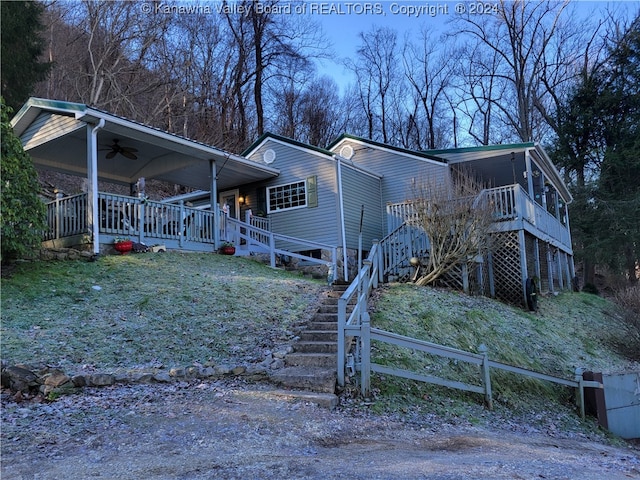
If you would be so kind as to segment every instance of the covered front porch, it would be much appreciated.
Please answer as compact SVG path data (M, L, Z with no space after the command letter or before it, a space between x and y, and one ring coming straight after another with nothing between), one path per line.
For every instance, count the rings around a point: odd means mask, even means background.
M200 251L214 251L224 239L224 224L219 206L218 193L245 184L279 176L277 169L213 147L78 103L31 98L10 122L36 167L84 178L82 193L57 199L48 206L49 231L45 233L45 241L57 244L80 240L95 254L100 253L101 245L112 243L115 237L126 237L144 244L163 243L169 248L179 248ZM185 204L172 205L147 198L144 190L145 180L152 179L210 192L209 210L192 208ZM125 196L98 190L98 181L128 186L136 195Z

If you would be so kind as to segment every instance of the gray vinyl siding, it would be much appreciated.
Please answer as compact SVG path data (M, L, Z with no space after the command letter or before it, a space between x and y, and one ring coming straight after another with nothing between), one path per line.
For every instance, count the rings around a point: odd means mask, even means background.
M336 172L335 162L330 156L308 151L268 139L247 158L261 163L264 151L271 149L276 152L276 158L270 166L276 168L281 172L278 177L254 185L252 192L246 192L250 200L257 198L257 190L262 187L269 187L303 181L312 176L317 176L317 207L307 207L268 213L271 220L272 231L281 234L322 243L334 246L338 246L341 242L340 225L338 211Z
M369 250L374 239L382 239L386 225L383 221L383 214L384 208L381 196L381 179L342 165L343 198L345 217L345 228L347 239L347 248L357 249L362 206L364 205L363 230L363 250Z
M382 177L382 204L402 202L411 199L415 196L412 191L412 181L418 182L422 180L434 178L442 181L448 174L448 165L396 152L383 150L377 147L364 144L347 139L333 148L335 152L345 145L351 145L355 151L351 161L355 164L374 172Z
M27 150L34 148L49 141L69 133L86 126L86 124L76 120L72 117L48 113L41 113L21 135L21 139L24 149Z

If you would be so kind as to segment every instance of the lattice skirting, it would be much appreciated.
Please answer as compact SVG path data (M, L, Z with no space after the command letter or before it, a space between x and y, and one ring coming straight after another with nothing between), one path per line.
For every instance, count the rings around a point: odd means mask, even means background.
M520 263L520 247L518 237L518 231L496 234L496 247L492 254L492 265L495 293L495 297L504 302L521 305L524 301L522 283Z

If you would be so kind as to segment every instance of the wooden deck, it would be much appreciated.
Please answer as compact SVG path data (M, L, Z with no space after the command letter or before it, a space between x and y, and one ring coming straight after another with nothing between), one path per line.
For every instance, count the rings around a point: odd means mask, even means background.
M540 290L552 292L571 288L574 274L571 239L566 213L555 207L555 215L546 207L534 201L518 184L484 190L481 194L487 196L488 205L492 205L494 221L492 228L493 234L498 237L497 248L471 271L467 273L455 270L444 282L450 286L491 296L507 302L517 304L526 303L526 280L534 277ZM388 227L392 233L405 223L415 224L416 214L411 202L387 205ZM408 257L399 266L409 271ZM417 244L412 251L419 251ZM404 273L399 270L396 275ZM404 257L403 251L398 253Z

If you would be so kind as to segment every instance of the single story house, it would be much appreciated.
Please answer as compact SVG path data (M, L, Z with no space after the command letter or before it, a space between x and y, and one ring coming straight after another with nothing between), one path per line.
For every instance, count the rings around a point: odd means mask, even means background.
M268 251L314 259L334 266L336 277L351 280L356 272L358 251L369 251L374 241L381 240L396 231L407 218L415 183L427 177L447 182L455 168L464 165L492 187L485 191L496 211L493 234L501 237L500 248L480 261L474 278L476 291L514 303L525 302L527 279L536 278L544 291L569 288L574 275L567 206L573 198L545 151L536 143L489 146L419 152L391 146L350 135L342 135L324 150L267 132L239 156L80 104L32 98L11 121L15 131L37 166L86 177L87 193L70 199L58 199L50 207L48 242L84 239L96 254L117 236L128 235L142 242L163 242L168 248L215 251L223 240L234 239L238 245L238 254ZM166 201L150 201L142 195L127 197L97 191L97 179L140 186L140 178L154 178L192 187L198 191ZM421 249L406 250L403 240L394 241L399 262L393 268L407 270L410 255L427 254L428 240L422 239Z

